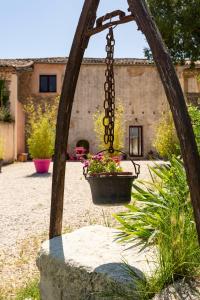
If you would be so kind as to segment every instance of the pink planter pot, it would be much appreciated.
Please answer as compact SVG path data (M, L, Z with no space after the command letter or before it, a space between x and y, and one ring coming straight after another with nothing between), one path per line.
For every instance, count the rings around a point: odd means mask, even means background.
M52 159L33 159L33 163L34 162L37 173L46 173L48 172L51 160Z

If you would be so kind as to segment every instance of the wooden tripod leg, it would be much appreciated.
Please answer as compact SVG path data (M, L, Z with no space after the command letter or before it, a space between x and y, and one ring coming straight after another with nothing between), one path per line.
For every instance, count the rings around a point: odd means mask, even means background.
M50 224L49 237L52 238L61 235L62 229L63 207L66 161L66 155L70 121L72 108L76 86L84 53L89 41L89 38L86 34L87 30L93 28L96 18L96 13L100 0L85 0L83 8L74 38L69 57L65 74L62 90L59 106L58 113L56 131L55 154L54 161L52 185L51 210L50 217Z
M133 14L140 30L144 33L152 51L153 57L158 69L172 113L178 137L179 137L182 155L184 162L193 206L196 225L199 241L200 243L200 159L191 123L190 117L189 117L184 97L176 72L169 54L162 40L162 38L154 21L148 10L145 0L128 0L129 8Z

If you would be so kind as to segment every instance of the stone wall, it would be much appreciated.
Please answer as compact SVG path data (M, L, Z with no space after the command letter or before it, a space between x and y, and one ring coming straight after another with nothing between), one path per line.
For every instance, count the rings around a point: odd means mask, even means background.
M153 146L152 142L154 137L154 133L155 125L159 119L162 113L168 110L165 94L156 69L155 67L147 66L115 66L116 98L123 104L124 108L125 141L125 151L129 152L129 126L138 125L143 126L144 145L144 156L151 150L153 150ZM105 65L83 65L81 70L73 108L71 125L70 127L69 150L72 150L79 139L86 139L90 142L91 150L92 152L96 152L98 148L93 127L93 116L97 109L103 110L104 92L103 88L104 84L104 77Z
M14 121L12 124L2 123L1 126L1 130L0 135L3 134L4 140L5 146L6 144L5 151L5 156L7 161L12 161L16 159L18 154L24 151L24 144L25 140L24 135L24 118L23 109L22 105L18 101L18 93L19 89L18 82L18 75L15 68L11 67L0 67L0 79L5 79L7 87L9 91L9 95L10 109L12 117Z
M200 109L200 70L198 69L192 69L190 70L185 70L184 72L185 86L185 90L186 98L188 102L199 107Z
M149 151L154 150L153 142L155 135L155 126L163 113L169 109L165 93L156 68L154 65L147 65L143 64L139 65L117 64L115 68L116 97L124 106L124 123L126 135L124 139L125 147L124 151L129 152L129 126L143 126L143 153L145 157ZM105 65L102 63L85 63L82 64L73 106L70 129L68 148L68 152L72 153L78 140L85 139L89 141L90 145L90 152L98 152L98 147L94 130L93 114L98 110L103 111L105 71ZM55 64L35 63L32 72L27 72L19 75L19 100L24 103L31 97L36 103L46 102L50 103L60 94L65 70L65 64ZM188 68L186 74L184 73L185 67L177 67L177 73L184 93L200 91L200 87L193 73ZM57 75L57 93L39 93L39 75L51 75Z
M3 158L5 162L13 162L15 158L15 137L14 133L15 127L15 123L10 123L0 122L0 139L2 140L3 144L4 152L4 156Z
M28 99L31 95L31 85L32 71L27 72L27 71L23 72L19 72L18 75L18 99L21 103L25 104L28 100Z

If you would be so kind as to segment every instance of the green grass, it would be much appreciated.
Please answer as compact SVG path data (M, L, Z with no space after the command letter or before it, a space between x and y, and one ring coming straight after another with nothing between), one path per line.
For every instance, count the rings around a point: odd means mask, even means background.
M23 288L18 291L16 296L15 300L23 300L27 299L36 300L40 300L39 284L39 278L35 279L29 283Z

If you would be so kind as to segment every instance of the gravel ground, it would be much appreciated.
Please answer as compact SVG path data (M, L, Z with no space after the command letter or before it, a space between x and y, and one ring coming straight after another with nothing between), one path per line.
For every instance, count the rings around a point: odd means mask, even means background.
M25 163L17 163L3 167L3 171L0 175L0 273L0 278L4 278L0 282L0 300L6 300L15 299L16 291L34 278L39 276L35 261L42 241L48 238L51 191L52 171L52 164L48 175L36 175L33 163L29 162ZM66 169L66 178L63 226L64 232L78 228L86 225L95 224L99 224L111 226L115 224L111 213L121 211L125 208L123 206L115 207L100 207L92 205L91 195L89 185L82 175L82 164L78 162L68 162ZM140 161L141 170L140 179L149 179L148 165L154 164L150 161ZM124 170L130 171L132 166L130 162L122 162Z
M3 171L0 175L0 230L1 234L0 245L0 250L15 246L17 241L22 240L31 235L48 231L49 223L52 171L52 164L49 174L39 175L35 173L33 162L17 163L4 167ZM63 222L65 227L75 228L94 223L102 224L110 220L111 214L115 211L120 210L124 207L99 207L92 204L89 185L82 175L82 164L78 162L68 162L66 168L64 214ZM141 169L141 173L140 178L145 178L149 177L147 165L152 165L152 161L140 161ZM130 162L123 162L123 167L127 170L131 168Z

